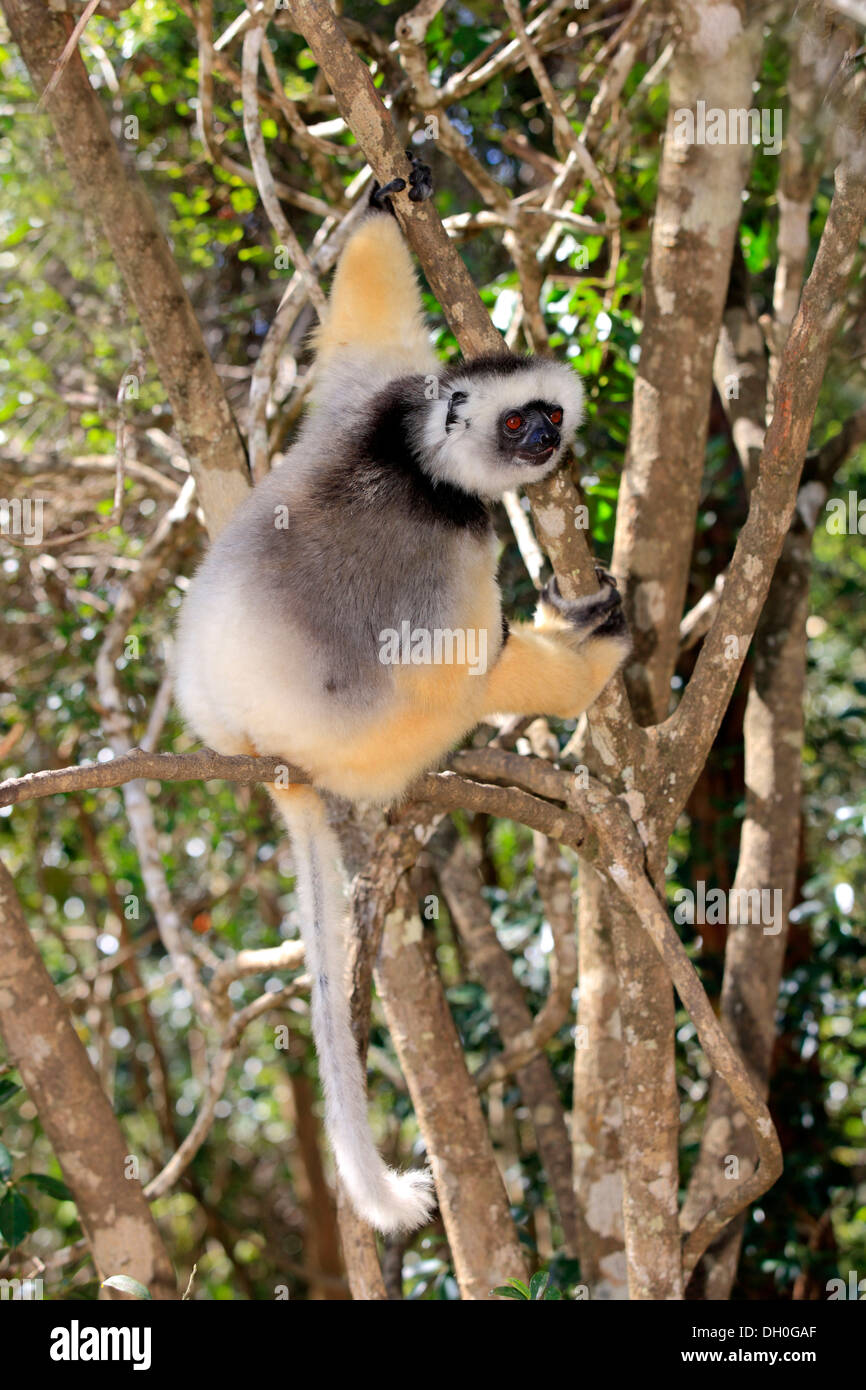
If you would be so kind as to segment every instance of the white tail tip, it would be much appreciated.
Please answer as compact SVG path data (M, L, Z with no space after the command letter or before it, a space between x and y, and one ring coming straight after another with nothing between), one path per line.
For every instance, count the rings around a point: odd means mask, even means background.
M436 1205L436 1196L431 1175L427 1170L398 1171L387 1169L381 1176L384 1180L375 1185L380 1189L375 1195L366 1187L360 1190L352 1184L346 1184L351 1200L361 1216L378 1230L386 1234L412 1231L427 1223Z

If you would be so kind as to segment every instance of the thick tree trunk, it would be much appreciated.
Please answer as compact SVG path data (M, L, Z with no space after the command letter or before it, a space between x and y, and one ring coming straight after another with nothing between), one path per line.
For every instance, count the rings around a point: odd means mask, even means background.
M687 143L677 138L682 112L695 112L699 102L724 110L750 107L761 31L744 27L742 4L732 5L726 0L682 0L678 7L683 27L671 71L668 121L659 173L659 192L653 220L651 251L646 269L640 366L635 385L631 430L617 512L614 571L623 576L635 647L626 674L633 706L642 723L656 722L667 715L690 564L700 484L703 472L714 358L751 154L750 145L729 140L726 144Z
M761 892L775 913L773 922L729 923L721 1006L722 1023L766 1096L768 1090L777 1000L796 879L801 823L801 754L804 731L806 639L810 575L810 533L799 525L788 537L756 635L753 678L744 723L747 801L734 891ZM689 1230L733 1181L742 1181L755 1168L755 1149L749 1129L725 1085L714 1076L699 1158L682 1211L683 1227ZM735 1220L701 1261L690 1285L690 1294L714 1300L728 1298L735 1277L744 1222Z
M463 1300L489 1300L493 1288L511 1277L526 1278L526 1266L475 1085L466 1068L462 1047L416 909L404 884L387 919L376 976L389 1028L405 1075L433 1169L439 1203Z
M623 1216L623 1084L624 1046L618 984L612 941L611 888L585 860L580 869L578 921L579 943L579 979L572 1128L574 1177L578 1211L578 1243L582 1281L589 1286L593 1299L628 1299Z
M123 1273L147 1287L155 1299L174 1299L178 1296L174 1272L137 1177L127 1176L132 1156L96 1073L47 972L24 919L10 874L0 861L0 1029L11 1061L17 1067L74 1197L79 1217L100 1279Z
M508 955L498 941L488 905L481 892L479 874L459 840L439 874L452 916L467 947L471 965L488 994L505 1044L511 1039L531 1029L532 1017ZM569 1138L565 1115L548 1061L542 1053L517 1070L515 1076L534 1128L540 1157L556 1199L567 1253L576 1254L576 1220Z
M245 452L178 269L143 186L132 164L122 159L109 129L108 120L76 49L46 104L81 206L92 210L98 217L137 310L160 377L174 411L174 425L190 464L211 534L218 532L248 491L248 476ZM29 70L37 94L41 94L53 73L70 31L69 22L39 0L0 0L14 39Z

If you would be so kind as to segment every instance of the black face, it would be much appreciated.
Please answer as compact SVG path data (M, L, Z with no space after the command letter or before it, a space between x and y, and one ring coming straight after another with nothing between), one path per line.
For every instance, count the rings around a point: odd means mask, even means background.
M562 408L556 404L540 401L533 401L502 413L499 424L500 446L512 462L541 465L548 461L561 442Z

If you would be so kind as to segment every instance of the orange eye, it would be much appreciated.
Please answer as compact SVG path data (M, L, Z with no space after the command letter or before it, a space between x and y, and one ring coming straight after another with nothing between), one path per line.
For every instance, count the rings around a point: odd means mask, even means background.
M523 416L518 413L514 413L506 418L505 423L506 427L509 431L516 432L521 428L524 422Z
M551 412L549 416L551 423L558 426L562 421L563 417L563 413L560 408L556 408Z

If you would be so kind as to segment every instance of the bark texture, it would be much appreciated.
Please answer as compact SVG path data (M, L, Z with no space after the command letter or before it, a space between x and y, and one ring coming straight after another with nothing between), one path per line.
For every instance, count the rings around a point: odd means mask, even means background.
M87 206L97 215L138 312L159 375L174 411L174 424L193 472L210 533L216 534L248 491L248 474L244 449L176 264L136 170L122 159L77 48L46 104L81 206ZM71 29L71 23L37 0L2 0L2 7L38 94L47 86Z
M439 1203L463 1300L490 1300L493 1288L512 1277L527 1278L527 1270L477 1091L468 1072L460 1042L422 924L406 889L402 888L387 919L377 971L386 1018L405 1075L433 1169Z
M149 1289L154 1299L178 1298L174 1272L138 1179L126 1176L131 1154L93 1066L46 969L24 919L11 877L0 861L0 1029L9 1056L37 1110L74 1199L99 1278L128 1274Z

